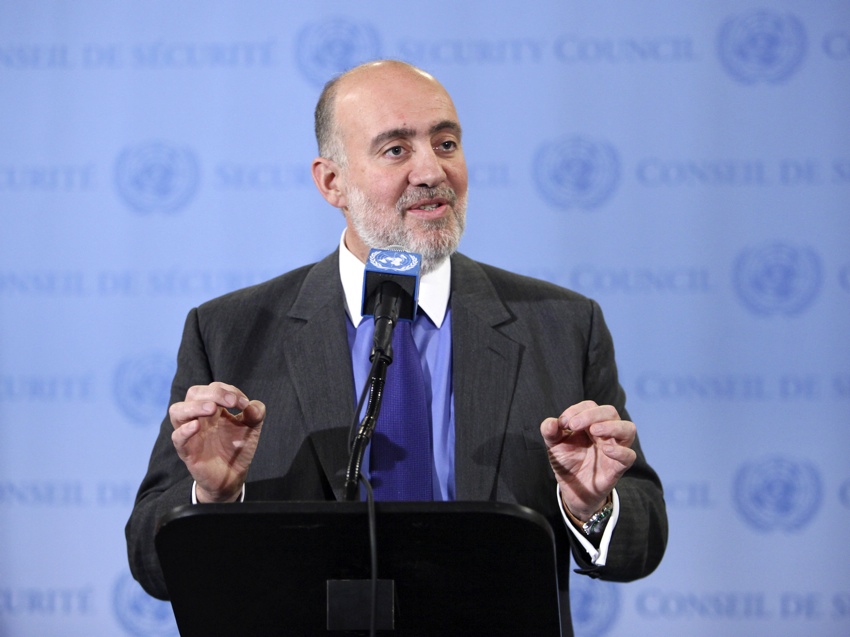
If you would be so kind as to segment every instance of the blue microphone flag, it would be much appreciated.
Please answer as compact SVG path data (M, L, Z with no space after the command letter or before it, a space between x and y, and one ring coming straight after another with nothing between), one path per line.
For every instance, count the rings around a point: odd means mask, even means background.
M418 304L418 289L421 264L421 255L400 250L388 249L372 249L368 256L365 267L361 315L366 316L374 316L376 292L382 282L391 281L399 285L404 294L398 319L412 321L415 317Z

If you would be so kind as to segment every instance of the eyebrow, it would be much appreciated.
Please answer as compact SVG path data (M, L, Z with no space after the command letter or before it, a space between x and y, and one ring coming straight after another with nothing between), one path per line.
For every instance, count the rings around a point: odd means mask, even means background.
M388 130L380 133L373 138L371 145L373 149L376 149L386 142L393 139L414 137L417 133L416 129L402 127ZM431 135L446 130L454 131L457 135L459 139L463 133L458 122L451 120L444 120L430 127L428 134Z

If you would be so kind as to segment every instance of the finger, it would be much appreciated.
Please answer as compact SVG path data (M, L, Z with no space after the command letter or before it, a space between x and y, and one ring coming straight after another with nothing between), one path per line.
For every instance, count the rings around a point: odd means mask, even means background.
M196 420L184 424L176 428L172 433L172 441L175 448L180 456L183 457L182 452L190 439L200 430L200 423Z
M616 409L610 405L602 405L582 403L585 407L570 417L566 417L562 416L560 420L563 425L575 431L580 431L586 429L596 423L619 420L619 415Z
M261 401L255 400L249 403L241 413L237 417L238 420L247 426L253 427L261 424L264 420L266 412L266 407Z
M611 421L597 422L592 424L587 430L593 437L601 439L612 439L621 444L629 446L634 442L636 435L636 427L631 421L613 420Z
M186 401L212 401L221 406L227 408L233 408L244 409L249 402L247 396L240 390L234 386L219 382L214 382L207 385L201 385L190 387L186 396Z
M236 401L232 406L243 410L249 402L249 400L245 393L235 386L217 381L210 384L210 386L223 392L229 403L231 395L235 397Z
M628 446L620 445L611 441L602 445L602 451L607 457L621 464L625 470L632 466L636 459L636 452Z
M588 409L594 408L598 406L597 403L591 400L586 400L568 407L560 416L559 419L563 424L569 423L570 420L580 413Z
M203 400L201 401L184 401L175 403L170 406L168 410L170 420L175 429L185 424L203 417L213 416L219 408L219 405L210 400Z
M562 439L564 435L564 429L560 426L558 418L547 418L541 423L540 430L542 436L545 444L549 447L559 443Z

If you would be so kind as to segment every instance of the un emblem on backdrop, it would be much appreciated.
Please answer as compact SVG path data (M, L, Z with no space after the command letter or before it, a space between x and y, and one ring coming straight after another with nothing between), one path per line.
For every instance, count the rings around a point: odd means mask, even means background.
M196 193L199 180L199 163L195 154L190 150L161 143L152 142L126 148L118 157L115 168L115 180L117 189L121 197L130 208L141 213L161 212L172 213L185 206Z
M805 55L807 43L806 34L802 24L795 16L764 10L757 10L742 15L728 18L721 26L718 35L718 54L725 69L734 79L747 84L760 82L777 83L786 80L798 69Z
M616 621L620 607L620 591L615 584L588 577L570 574L570 603L572 619L576 634L585 637L601 637L609 632Z
M113 605L115 614L121 626L128 634L138 637L178 637L179 634L170 604L150 597L129 574L123 574L116 582L113 592Z
M823 278L820 258L813 249L777 243L758 248L744 250L735 261L733 278L734 286L744 305L757 314L766 315L777 314L792 315L800 313L809 307L819 292Z
M361 63L380 57L380 42L377 30L369 24L353 23L343 19L333 19L327 21L307 24L298 34L296 42L296 58L299 68L306 79L316 85L321 86L334 76L348 70Z
M147 425L160 422L164 416L169 402L171 382L175 372L175 364L172 359L161 354L156 353L150 355L125 359L117 367L114 377L114 396L119 408L132 423L139 425Z
M822 494L821 482L817 469L811 464L778 457L745 464L736 473L734 484L734 504L740 516L751 526L760 531L772 531L779 528L788 531L798 531L810 522L820 505Z
M588 209L595 208L606 202L616 189L620 176L620 162L617 152L613 146L603 141L593 140L578 136L569 136L541 145L533 161L535 181L542 196L554 206L565 209L575 208Z

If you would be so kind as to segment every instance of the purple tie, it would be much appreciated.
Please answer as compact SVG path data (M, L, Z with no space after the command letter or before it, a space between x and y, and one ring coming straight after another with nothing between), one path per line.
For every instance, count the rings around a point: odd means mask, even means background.
M425 387L419 354L412 336L412 322L401 320L393 330L393 362L388 366L379 418L371 441L370 458L371 482L376 500L395 501L428 501L433 499L431 433L426 398Z

